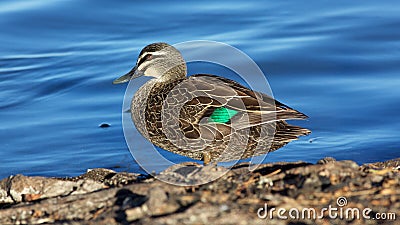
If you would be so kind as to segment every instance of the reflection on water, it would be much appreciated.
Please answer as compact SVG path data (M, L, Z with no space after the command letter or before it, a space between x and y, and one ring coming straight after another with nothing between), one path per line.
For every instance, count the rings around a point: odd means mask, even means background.
M4 1L0 4L0 87L1 149L0 178L17 173L52 176L70 176L82 173L88 168L101 167L138 172L140 168L132 159L124 140L121 122L121 108L125 86L112 86L111 81L132 67L141 48L151 42L160 41L175 43L191 40L213 40L228 43L243 51L253 58L267 76L275 98L305 113L311 118L307 121L292 122L313 130L312 134L268 155L267 161L292 161L301 160L313 162L326 156L354 160L360 163L378 161L400 157L398 139L400 98L399 55L400 26L399 6L393 1L366 1L361 4L344 1L334 4L316 0L309 4L273 2L260 4L255 1L220 2L206 1L183 4L174 1L133 4L129 1L121 2L117 8L109 2L57 1L24 2ZM161 154L179 161L188 159L160 150ZM100 123L109 123L112 127L98 128Z

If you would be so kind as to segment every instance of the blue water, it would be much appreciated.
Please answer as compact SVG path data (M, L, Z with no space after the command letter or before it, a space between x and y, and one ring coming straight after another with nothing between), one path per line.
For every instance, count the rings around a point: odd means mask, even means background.
M327 156L364 163L379 161L400 157L400 116L400 4L396 1L313 1L301 2L265 1L196 1L183 3L179 1L119 1L117 5L111 1L24 1L5 0L0 2L0 178L19 173L30 175L59 176L73 176L85 172L87 168L104 167L121 171L142 172L133 159L126 145L122 129L121 114L125 85L111 85L112 80L131 69L141 48L150 43L160 41L175 43L192 40L214 40L232 45L248 54L260 67L267 76L275 97L279 100L305 113L311 118L307 121L297 121L296 124L309 128L313 133L268 155L267 161L294 161L301 160L312 162ZM98 128L101 123L111 124L110 128Z

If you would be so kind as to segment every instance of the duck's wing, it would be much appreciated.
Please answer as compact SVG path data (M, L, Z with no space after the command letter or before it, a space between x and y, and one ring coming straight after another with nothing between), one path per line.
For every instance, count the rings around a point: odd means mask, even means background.
M259 92L251 90L237 82L226 78L220 77L213 75L201 74L192 76L197 80L197 78L208 79L217 83L221 83L235 90L237 94L244 103L246 105L246 109L250 112L258 111L261 113L266 113L275 112L278 120L304 119L308 119L308 116L274 99L270 96L266 94Z
M172 117L179 117L180 128L184 131L186 136L192 138L198 138L201 132L210 133L210 137L216 135L215 130L223 136L231 132L231 128L240 129L248 128L254 126L277 121L292 119L305 119L307 116L275 100L269 96L249 89L232 80L216 76L199 74L191 76L178 84L170 91L170 98L167 98L168 105L180 108L178 113L175 108L174 113L170 113ZM200 128L205 130L200 132Z
M282 103L263 93L253 91L234 81L226 78L210 75L204 75L200 74L187 79L200 87L199 83L206 84L203 88L204 92L211 98L217 100L217 102L213 104L217 106L209 109L204 115L214 117L222 112L226 114L227 111L231 115L230 122L234 122L241 127L245 128L251 126L282 120L303 119L309 118L305 114L293 109ZM227 108L223 111L221 107ZM247 125L241 123L245 121Z

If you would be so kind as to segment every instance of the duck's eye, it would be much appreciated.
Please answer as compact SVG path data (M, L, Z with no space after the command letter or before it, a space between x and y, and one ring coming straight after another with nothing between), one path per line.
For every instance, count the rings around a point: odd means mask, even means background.
M145 60L149 60L152 59L153 55L152 54L148 54L145 56Z

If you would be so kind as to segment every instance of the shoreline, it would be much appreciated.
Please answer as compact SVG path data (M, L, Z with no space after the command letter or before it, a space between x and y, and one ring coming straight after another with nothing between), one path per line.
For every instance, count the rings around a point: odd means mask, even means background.
M92 169L80 176L67 178L56 178L15 175L0 180L0 224L41 224L45 223L72 224L230 224L330 224L395 224L400 214L400 158L386 161L360 165L348 160L337 161L332 158L325 158L314 164L303 162L282 162L262 164L251 173L248 169L248 163L242 163L235 166L215 181L205 184L186 187L173 185L162 182L150 176L124 172L117 172L106 169ZM167 169L161 174L170 179L203 179L224 169L221 167L198 167L190 176L184 171L188 164L181 163ZM358 209L361 218L348 216L345 212L355 213ZM337 217L333 219L329 208L337 208ZM303 218L301 212L306 211L311 217ZM362 214L364 210L369 211L366 215Z

